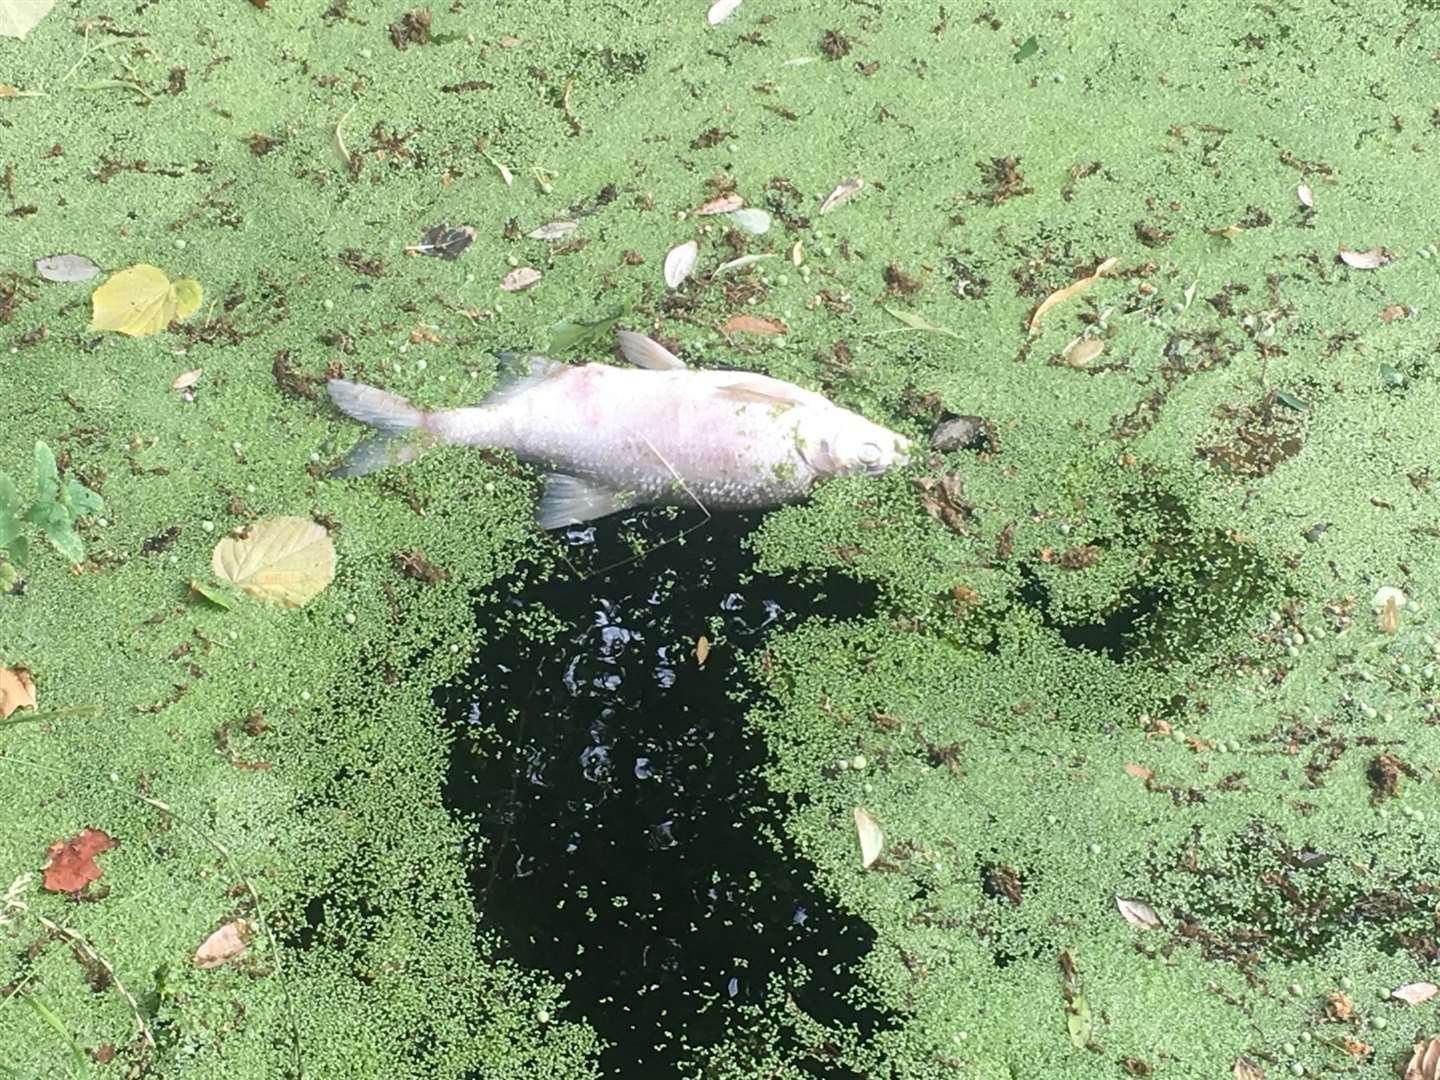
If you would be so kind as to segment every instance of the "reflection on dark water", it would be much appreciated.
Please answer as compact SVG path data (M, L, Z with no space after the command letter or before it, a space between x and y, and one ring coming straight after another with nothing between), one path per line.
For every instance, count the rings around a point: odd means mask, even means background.
M569 979L567 999L610 1045L601 1059L607 1076L679 1076L694 1050L746 1032L735 1004L760 1004L776 987L788 989L807 1013L869 1031L878 1020L841 1000L854 981L847 967L868 950L873 936L866 925L834 909L811 883L809 864L798 859L778 830L779 803L756 775L766 751L742 726L748 688L737 668L737 650L756 650L767 632L806 615L849 616L871 608L874 595L851 582L794 583L754 575L742 543L756 519L733 515L714 519L685 538L582 581L563 565L553 580L524 584L480 608L478 618L491 637L460 684L439 692L458 733L445 795L453 812L474 821L478 839L471 879L486 928L499 931L517 961ZM627 539L676 534L682 527L661 513L610 519L561 538L567 561L583 571L628 559ZM839 1076L824 1047L785 1048L812 1075ZM703 668L696 661L695 642L702 633L714 644ZM793 984L788 973L798 963L811 972L808 982Z

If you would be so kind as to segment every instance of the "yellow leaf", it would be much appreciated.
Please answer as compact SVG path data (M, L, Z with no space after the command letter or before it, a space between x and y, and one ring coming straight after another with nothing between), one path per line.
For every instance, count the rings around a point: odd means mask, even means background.
M333 579L335 555L333 545L325 529L312 521L295 516L260 520L245 539L224 538L216 545L212 557L212 569L218 577L255 597L280 603L291 608L302 606L327 587Z
M707 637L702 634L697 640L695 648L695 656L697 661L697 665L703 667L709 655L711 649L711 645Z
M0 718L8 717L18 709L26 707L35 708L37 700L34 683L27 668L18 665L14 668L0 667Z
M165 328L172 320L185 317L201 305L202 291L200 284L192 279L179 279L172 283L163 270L147 264L138 264L113 275L92 294L93 315L91 329L111 330L131 336L148 336Z
M1119 261L1117 257L1110 257L1101 262L1090 276L1078 280L1046 297L1036 308L1029 321L1029 329L1033 334L1044 315L1053 307L1087 289L1095 283Z

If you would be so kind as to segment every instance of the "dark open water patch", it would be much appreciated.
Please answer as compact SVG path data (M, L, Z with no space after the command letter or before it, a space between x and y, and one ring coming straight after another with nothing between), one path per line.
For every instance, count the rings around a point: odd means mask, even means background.
M841 578L799 583L755 574L742 542L758 519L732 515L714 518L685 538L582 580L565 568L548 580L532 570L500 585L476 613L490 637L461 682L436 694L457 732L444 796L453 813L473 823L477 839L470 878L484 927L501 935L515 961L565 979L572 1013L588 1020L608 1046L601 1059L606 1077L685 1076L696 1050L748 1034L742 1005L762 1003L768 990L784 987L810 1016L870 1034L884 1018L847 1002L852 964L868 952L875 936L866 924L834 908L811 882L811 866L797 856L778 828L783 805L758 776L766 748L742 723L751 689L738 668L737 652L758 649L766 634L801 617L852 617L873 610L874 591ZM645 512L574 530L561 541L568 559L584 573L630 558L634 542L650 545L682 528L666 515ZM853 1076L832 1063L833 1047L801 1045L797 1039L784 1054L816 1076ZM695 641L703 633L715 644L702 668L696 661ZM809 970L807 982L791 982L795 964Z

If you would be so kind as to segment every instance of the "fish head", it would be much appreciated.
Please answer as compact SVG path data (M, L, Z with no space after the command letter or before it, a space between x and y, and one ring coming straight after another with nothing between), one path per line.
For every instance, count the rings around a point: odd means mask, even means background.
M802 455L820 477L851 475L880 475L891 469L908 465L911 445L907 438L847 410L838 410L810 426L809 437L802 446Z

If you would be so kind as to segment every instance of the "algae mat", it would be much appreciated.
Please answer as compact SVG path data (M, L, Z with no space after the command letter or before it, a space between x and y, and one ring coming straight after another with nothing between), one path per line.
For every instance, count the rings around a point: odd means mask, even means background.
M1431 3L995 5L746 2L714 27L703 3L378 6L371 3L59 4L21 40L0 39L0 470L28 486L36 440L106 508L79 521L86 556L77 573L41 540L0 606L0 667L29 670L41 713L17 709L2 727L0 1062L7 1075L589 1076L597 1071L592 1002L565 1000L559 979L506 964L465 892L464 828L439 802L447 749L429 691L458 675L481 639L469 598L544 546L527 525L534 483L505 459L448 450L360 483L324 477L356 435L316 394L327 371L378 381L429 406L473 402L491 382L488 349L545 346L552 323L601 319L623 303L696 365L735 364L794 379L922 438L946 412L981 417L980 437L876 483L838 482L764 523L754 541L761 567L798 576L844 573L878 588L873 616L787 631L749 658L767 693L750 718L772 747L771 785L793 797L783 826L833 897L876 929L853 994L888 1020L867 1039L798 1014L779 983L751 1029L791 1031L699 1049L693 1071L714 1076L1391 1076L1440 1025L1433 1003L1390 996L1433 972L1440 870L1427 842L1438 750L1430 587L1437 573L1434 170L1440 15ZM199 598L216 539L269 515L313 517L336 543L336 581L300 611ZM112 273L143 262L204 286L199 309L148 338L91 331L90 283L44 281L33 260L73 251ZM48 848L91 829L115 839L78 895L43 888ZM405 251L440 223L473 227L475 241L454 260ZM731 191L770 216L770 228L693 211ZM862 804L882 827L885 850L862 872L852 818ZM695 238L702 252L691 281L665 289L665 252ZM199 967L199 946L227 925L247 941L231 960ZM1115 258L1101 277L1042 312L1043 301ZM513 295L500 282L523 266L544 276ZM854 177L865 184L823 215L825 198Z

